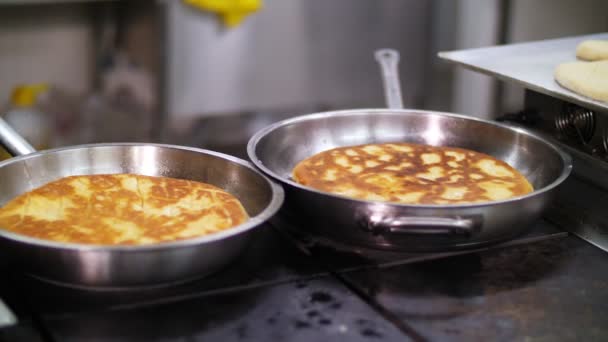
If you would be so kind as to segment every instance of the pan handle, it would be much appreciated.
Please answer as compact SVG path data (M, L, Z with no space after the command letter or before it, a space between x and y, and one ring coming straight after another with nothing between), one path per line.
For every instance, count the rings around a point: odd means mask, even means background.
M16 317L13 313L4 302L0 298L0 328L1 328L17 324L18 322Z
M380 64L383 80L385 97L388 107L392 109L402 109L403 107L402 96L400 87L400 83L398 71L399 53L398 51L391 49L380 49L375 51L375 59Z
M11 155L16 156L24 155L36 152L35 148L30 144L9 125L4 119L0 118L0 145L6 149Z
M481 217L406 217L384 217L376 215L370 215L361 221L363 229L374 234L404 234L427 235L455 235L470 236L481 229Z

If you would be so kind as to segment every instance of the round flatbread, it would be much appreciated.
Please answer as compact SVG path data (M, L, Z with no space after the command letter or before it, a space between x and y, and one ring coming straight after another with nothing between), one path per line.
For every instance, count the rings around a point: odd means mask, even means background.
M359 199L414 204L455 204L485 202L508 199L531 192L533 188L523 175L506 163L491 156L466 149L402 143L388 143L341 147L319 153L298 163L293 171L293 177L296 182L315 189Z
M219 188L205 183L162 177L153 177L128 174L115 174L111 175L97 175L71 176L54 181L17 197L10 201L0 209L0 227L18 233L38 238L61 242L108 245L141 245L178 240L207 235L233 227L246 221L249 217L238 199Z
M599 101L608 102L608 59L603 61L587 62L571 62L562 64L557 67L554 75L557 82L562 86L570 90L579 94Z
M586 40L579 44L576 49L576 54L577 58L589 61L604 60L608 59L608 40Z

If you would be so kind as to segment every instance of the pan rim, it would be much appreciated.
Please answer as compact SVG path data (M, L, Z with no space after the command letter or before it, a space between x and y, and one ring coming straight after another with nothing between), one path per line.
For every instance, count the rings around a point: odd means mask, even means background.
M58 242L51 240L41 239L13 232L0 227L0 237L23 243L50 248L72 250L82 252L108 252L117 251L129 253L188 247L194 247L226 239L244 233L265 223L280 209L284 200L284 189L255 168L253 164L240 158L219 152L200 148L170 144L125 142L117 142L115 143L100 143L75 145L39 151L29 154L11 158L0 163L0 169L4 166L41 155L79 149L86 149L108 147L142 147L149 146L195 152L215 156L246 167L262 178L270 188L272 196L270 201L260 213L241 224L222 231L199 237L167 242L144 245L113 245L70 243Z
M388 205L403 209L424 209L435 210L468 209L510 204L538 196L552 190L561 184L571 174L573 166L571 157L556 145L535 133L523 128L511 126L497 122L456 113L405 108L401 109L379 108L364 108L362 109L349 109L306 114L276 122L256 132L250 139L247 145L247 153L252 163L266 174L275 180L306 191L340 200L352 201L357 204L366 205L375 205L379 204ZM444 205L434 204L406 204L394 202L387 202L364 200L318 190L305 186L279 175L265 166L258 157L256 151L257 145L263 138L276 129L296 123L331 117L335 117L359 115L371 115L431 114L475 121L496 126L525 135L545 144L553 150L561 159L563 166L561 173L553 182L539 189L535 189L529 193L504 200L483 202Z

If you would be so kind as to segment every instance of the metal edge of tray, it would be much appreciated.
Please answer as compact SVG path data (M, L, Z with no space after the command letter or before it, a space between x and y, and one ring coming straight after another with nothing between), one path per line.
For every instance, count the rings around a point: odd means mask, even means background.
M608 113L608 103L606 103L585 97L560 86L554 79L553 73L547 74L544 81L548 84L556 85L556 89L551 89L543 85L531 82L514 74L509 74L501 70L495 70L488 66L483 64L478 64L470 60L478 59L489 52L493 53L504 52L503 60L507 60L510 52L523 48L528 47L533 51L538 51L539 46L550 46L563 45L568 51L572 55L571 59L558 60L550 61L550 57L547 58L548 62L553 66L552 71L560 63L571 62L576 61L575 53L576 45L583 40L592 39L608 39L608 33L597 34L547 40L469 49L438 52L438 57L444 60L464 67L471 70L495 77L501 80L506 81L513 82L532 90L582 106L588 109ZM521 58L521 54L515 54L516 58ZM493 62L496 64L500 62Z

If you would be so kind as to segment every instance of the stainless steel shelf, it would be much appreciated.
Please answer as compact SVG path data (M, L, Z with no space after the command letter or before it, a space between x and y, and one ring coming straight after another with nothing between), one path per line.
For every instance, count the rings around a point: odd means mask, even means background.
M521 85L529 89L564 100L568 102L575 103L589 109L608 112L608 103L598 101L582 96L560 86L554 79L554 70L560 63L576 61L575 51L578 44L584 40L591 39L608 40L608 33L597 34L540 41L481 48L444 52L439 52L439 57L449 61L479 72Z

